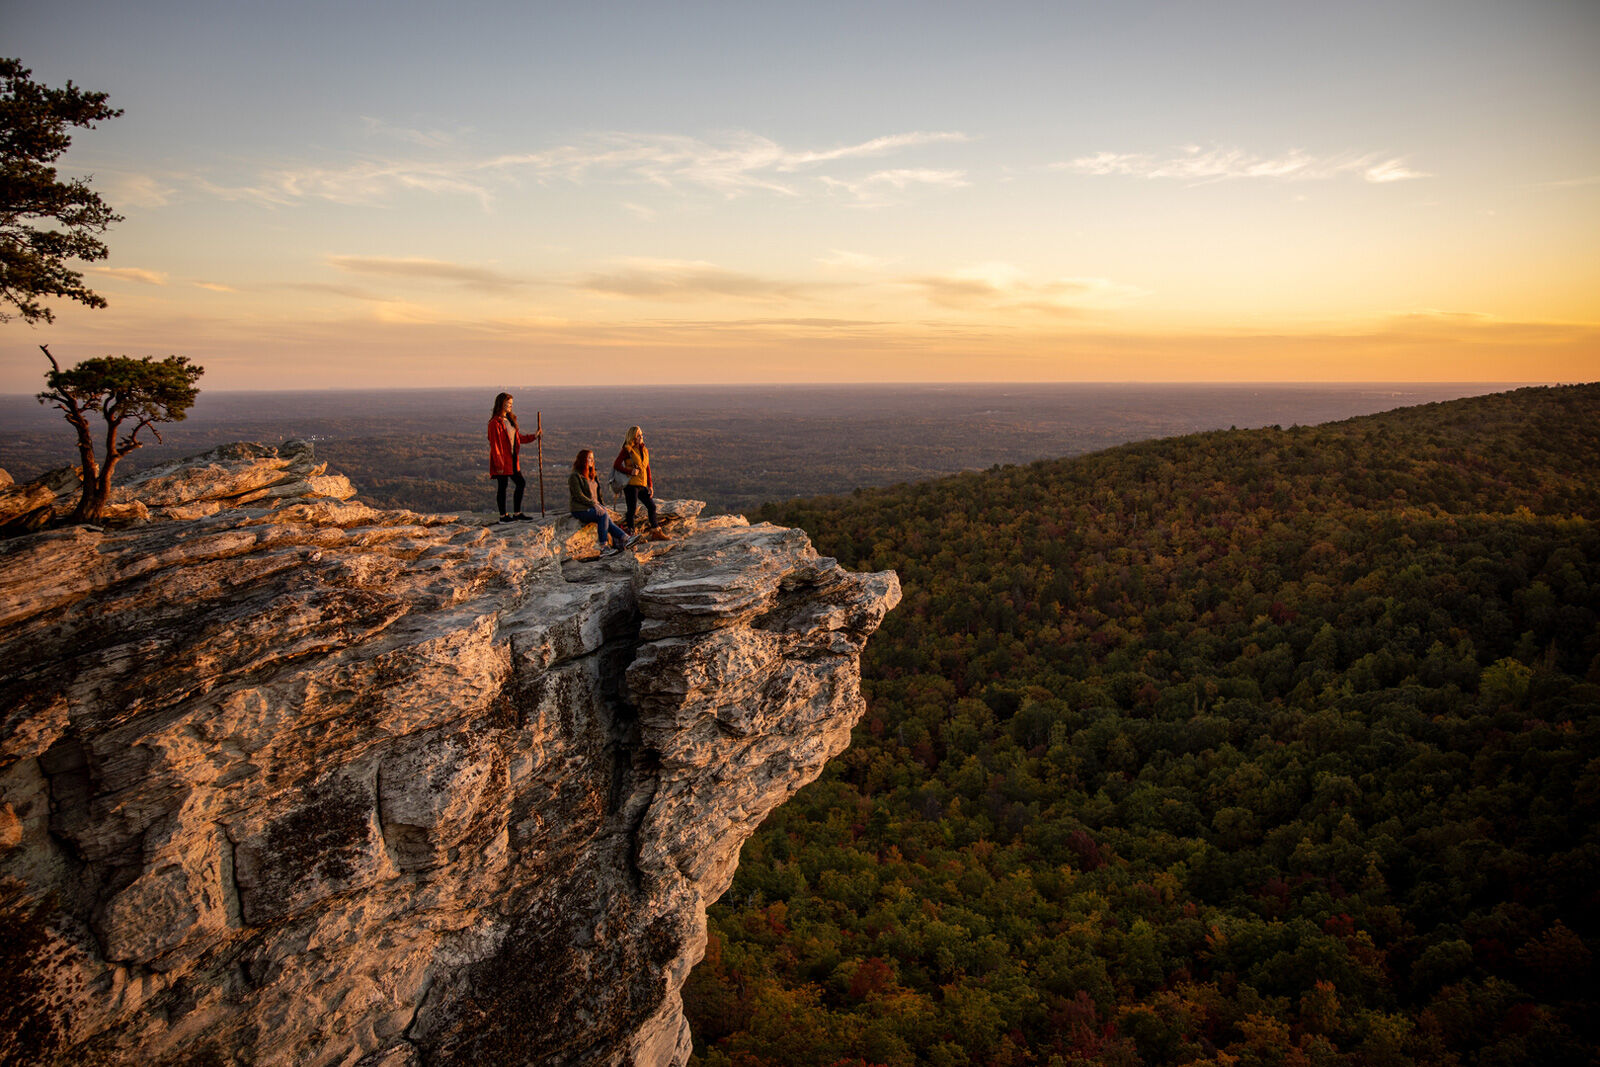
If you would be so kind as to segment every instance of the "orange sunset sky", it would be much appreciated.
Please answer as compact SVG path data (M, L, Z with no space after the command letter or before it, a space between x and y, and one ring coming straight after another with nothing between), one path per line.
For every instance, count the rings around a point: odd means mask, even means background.
M84 272L111 305L97 312L57 303L54 326L0 325L0 393L40 389L44 342L66 362L101 354L185 354L206 366L206 389L542 384L902 381L1592 381L1600 374L1600 5L1586 0L1503 3L718 3L646 4L156 3L0 4L5 47L45 82L106 90L125 116L78 134L61 170L85 176L126 219L106 234L112 256Z

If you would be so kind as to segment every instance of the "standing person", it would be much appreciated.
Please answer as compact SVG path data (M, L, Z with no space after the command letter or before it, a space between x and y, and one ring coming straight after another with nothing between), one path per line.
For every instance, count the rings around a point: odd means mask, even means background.
M638 538L625 534L611 519L610 514L601 502L599 486L596 477L592 450L585 449L578 453L569 476L570 512L581 524L596 523L601 556L617 552L637 542ZM608 534L612 544L608 551Z
M628 431L623 445L612 467L628 475L628 481L623 491L628 505L622 527L631 533L635 530L635 516L639 504L643 503L648 515L651 540L665 540L666 536L660 529L653 497L653 479L650 464L649 451L644 442L644 434L640 426L632 426Z
M490 451L490 473L497 481L497 503L502 523L514 521L533 521L521 511L526 480L520 471L520 445L538 440L542 432L526 434L520 432L513 409L513 398L511 394L503 392L497 395L487 429ZM513 513L507 510L506 492L508 482L514 483Z

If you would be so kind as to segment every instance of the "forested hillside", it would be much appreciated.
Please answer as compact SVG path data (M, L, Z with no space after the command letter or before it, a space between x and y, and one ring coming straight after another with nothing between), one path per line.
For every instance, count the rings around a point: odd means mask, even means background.
M897 568L907 593L864 657L868 709L851 748L748 842L733 888L712 912L709 950L685 994L701 1064L1591 1064L1600 1036L1594 957L1600 938L1600 385L1523 390L1304 428L1217 432L1131 445L1079 458L765 507L759 517L808 529L819 550L857 568Z

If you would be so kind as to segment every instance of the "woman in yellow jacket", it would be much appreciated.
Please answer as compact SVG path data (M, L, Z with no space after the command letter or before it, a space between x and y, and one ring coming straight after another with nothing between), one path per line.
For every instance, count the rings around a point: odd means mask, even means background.
M627 506L623 528L633 534L635 517L639 504L643 503L648 515L651 540L663 540L666 536L660 531L653 493L653 483L649 452L644 442L644 434L640 426L631 426L628 431L623 445L613 465L614 469L628 476L624 490Z

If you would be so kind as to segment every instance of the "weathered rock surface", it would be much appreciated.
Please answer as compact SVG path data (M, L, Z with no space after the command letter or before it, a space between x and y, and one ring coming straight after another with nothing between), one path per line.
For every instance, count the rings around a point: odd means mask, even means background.
M267 458L247 451L147 473L127 487L157 521L120 530L69 527L0 543L0 1007L0 1062L407 1064L424 1063L679 1064L690 1051L678 990L704 948L704 908L727 888L741 844L765 816L842 750L860 713L859 651L900 594L894 573L852 574L814 553L803 533L675 507L674 539L594 560L594 533L565 518L496 526L328 499L306 454L292 479L239 479L239 468Z
M0 535L12 532L26 532L31 528L37 528L48 520L57 495L53 489L41 482L33 482L17 485L8 478L0 482Z
M169 462L114 479L103 517L106 525L125 526L154 520L199 518L235 506L269 507L324 499L348 500L357 494L347 477L326 474L326 463L316 463L312 443L296 439L278 446L244 443L224 445L202 454ZM77 506L81 492L80 470L75 466L56 469L24 485L0 484L0 535L33 531L50 519L65 520Z

